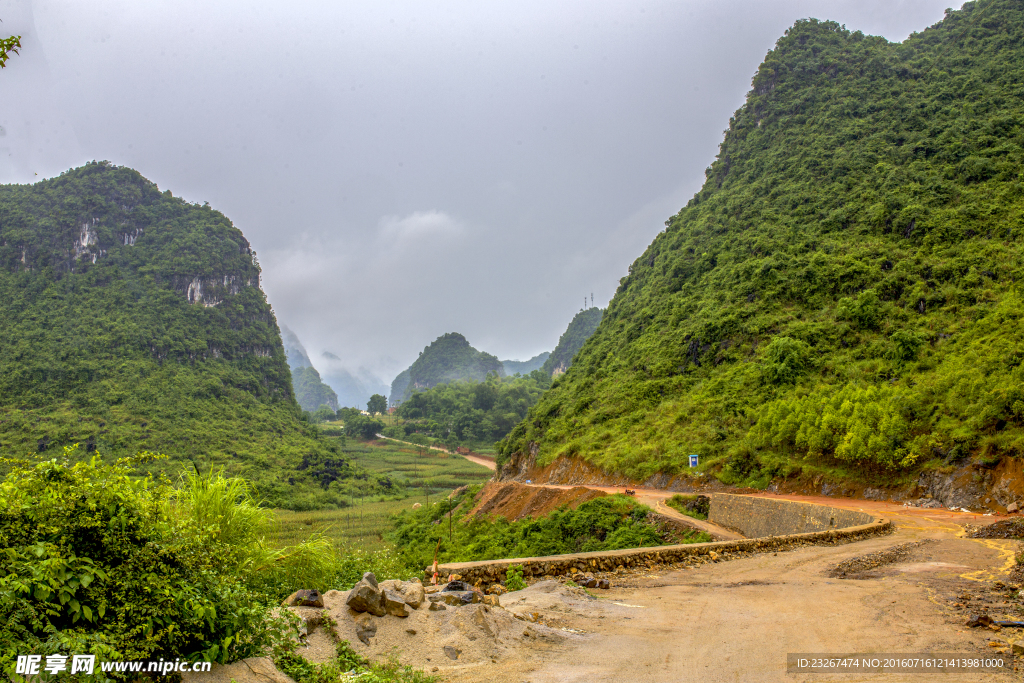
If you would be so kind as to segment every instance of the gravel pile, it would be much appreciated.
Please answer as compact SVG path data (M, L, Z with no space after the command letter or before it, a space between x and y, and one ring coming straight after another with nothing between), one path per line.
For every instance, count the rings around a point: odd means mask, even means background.
M978 527L972 527L968 532L967 537L972 538L1015 539L1024 539L1024 518L1014 518Z
M832 566L828 570L827 575L832 578L858 578L865 573L883 566L906 560L921 546L934 542L934 540L929 539L921 541L904 543L894 546L885 550L850 559Z
M311 661L325 661L333 656L334 638L346 639L358 653L372 659L382 659L394 655L404 664L430 672L499 662L521 656L523 643L541 643L556 645L578 635L544 625L533 602L539 597L545 603L556 595L561 599L579 599L578 592L552 581L500 597L514 604L511 610L495 604L438 600L445 595L430 586L425 589L416 582L394 582L380 583L381 593L389 591L401 595L425 592L424 599L415 609L386 611L380 616L351 608L350 592L330 591L322 595L324 610L294 606L294 611L314 625L299 653ZM325 609L330 619L322 618ZM449 596L460 591L448 591Z

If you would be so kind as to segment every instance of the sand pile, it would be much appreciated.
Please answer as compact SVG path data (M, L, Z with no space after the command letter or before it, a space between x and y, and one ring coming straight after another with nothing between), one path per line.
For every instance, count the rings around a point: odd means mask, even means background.
M380 659L393 655L403 664L430 671L481 665L522 657L524 646L541 645L552 646L579 635L543 625L542 612L567 599L578 600L577 596L556 581L547 581L505 596L500 599L516 606L514 610L478 603L456 606L439 604L429 599L441 595L437 588L427 587L427 599L406 618L389 615L378 617L351 609L345 604L350 592L331 591L323 595L324 610L306 607L290 608L313 625L306 639L308 647L300 647L299 654L313 662L327 661L334 655L334 639L320 617L325 609L333 621L336 637L348 641L356 651L367 658ZM363 643L358 636L360 628L365 634L368 621L376 632ZM399 593L408 587L401 582L388 582Z

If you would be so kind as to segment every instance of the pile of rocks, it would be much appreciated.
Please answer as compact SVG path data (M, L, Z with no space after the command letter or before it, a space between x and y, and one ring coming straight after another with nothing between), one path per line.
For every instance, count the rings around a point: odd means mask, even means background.
M610 589L611 585L609 580L605 578L596 578L592 572L582 572L574 569L568 578L578 585L585 588Z
M407 617L424 602L425 593L424 588L418 580L407 582L388 580L379 585L373 572L366 572L351 590L346 601L347 606L354 611L381 617L387 614L403 618Z
M498 595L487 595L461 581L452 581L442 587L424 587L418 578L410 581L389 580L378 583L373 572L366 572L349 593L345 603L354 616L357 627L356 634L360 641L367 645L377 630L377 623L370 617L383 617L387 615L406 619L423 606L433 612L445 610L449 608L480 603L493 607L500 607Z

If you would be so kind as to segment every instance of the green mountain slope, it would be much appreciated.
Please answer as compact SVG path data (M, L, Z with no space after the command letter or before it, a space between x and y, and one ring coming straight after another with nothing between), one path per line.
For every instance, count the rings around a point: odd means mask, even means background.
M400 402L406 397L406 393L410 382L410 370L407 368L398 375L392 382L389 396L388 397L390 405L394 405L398 402Z
M684 471L688 453L704 454L706 465L726 481L764 485L771 477L821 474L887 483L927 469L973 461L983 467L1024 453L1024 304L1020 290L1024 272L1024 3L1008 0L987 0L948 13L942 22L897 44L815 20L797 22L764 59L743 107L733 117L705 185L629 269L596 333L585 344L569 369L501 446L503 459L536 443L542 464L562 455L577 455L607 469L637 476Z
M576 314L565 331L560 337L559 342L540 368L549 375L562 374L571 366L574 357L586 341L596 330L604 314L604 310L599 308L589 308Z
M335 411L339 408L337 395L333 389L322 381L320 375L314 367L310 365L292 370L292 379L296 400L301 408L306 411L313 412L322 405L326 405Z
M334 448L320 441L315 430L299 421L289 370L275 318L259 286L260 269L247 240L221 213L174 198L130 169L94 162L34 185L0 185L0 422L0 454L22 457L35 451L47 455L61 445L80 442L84 452L98 451L111 458L144 449L166 453L174 460L168 466L224 467L228 472L245 474L273 504L302 507L337 502L354 473Z
M448 333L438 338L423 350L410 367L396 378L392 385L392 399L406 400L417 389L427 389L442 383L460 380L484 381L489 373L496 373L499 377L504 375L503 363L494 356L477 350L471 346L463 335L456 333ZM404 377L408 371L408 380ZM405 387L400 386L404 380Z

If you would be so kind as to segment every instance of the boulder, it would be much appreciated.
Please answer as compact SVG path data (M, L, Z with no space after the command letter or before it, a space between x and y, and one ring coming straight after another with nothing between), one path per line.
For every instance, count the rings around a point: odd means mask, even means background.
M346 601L347 606L357 612L368 613L378 616L382 616L386 613L383 596L375 585L372 585L364 579L360 581L352 588Z
M605 590L610 589L610 581L607 579L598 579L596 588Z
M429 604L429 611L442 611L447 609L446 605L442 602L431 601Z
M1019 511L1018 503L1014 502L1008 505L1006 509L1007 513L1015 513Z
M965 623L965 625L969 627L990 626L993 622L990 616L983 614L973 614L975 615L970 615Z
M379 588L377 580L375 576L372 572L365 572L361 580L366 582L375 588Z
M412 609L402 598L402 596L395 592L387 589L383 594L384 608L387 614L404 618L410 616Z
M442 588L442 592L457 592L472 591L473 587L463 581L457 580L451 580Z
M484 595L482 601L484 605L495 607L500 607L500 601L498 595Z
M472 600L472 591L465 591L461 592L442 592L428 596L429 601L434 604L446 604L452 606L461 606L465 604L471 604Z
M461 650L452 646L444 646L443 649L444 654L451 660L457 660L461 654Z
M487 592L493 595L499 596L504 594L508 591L502 584L498 583L494 583L489 587Z
M358 639L364 644L369 645L369 639L375 636L377 631L377 624L370 614L364 613L359 615L354 619L356 626L356 634Z
M592 578L585 579L582 584L586 588L596 588L598 584L598 579L591 577Z
M421 583L413 581L405 584L402 594L404 600L408 605L414 609L418 609L422 605L425 600L425 590Z
M319 591L314 590L298 590L292 594L282 602L282 606L293 607L309 607L324 608L323 597Z

